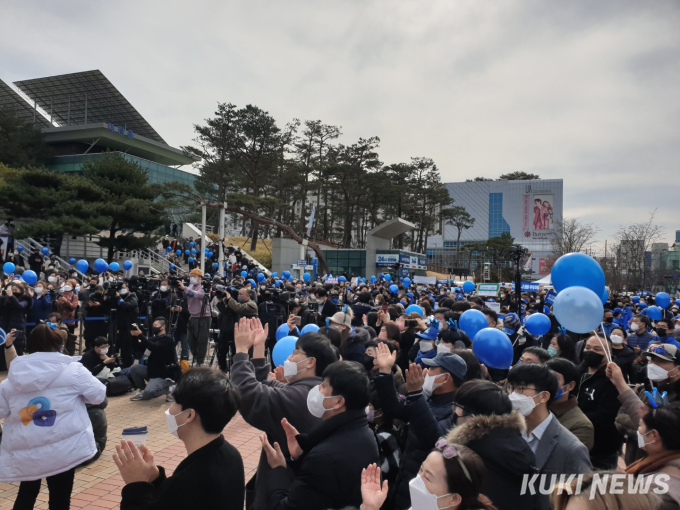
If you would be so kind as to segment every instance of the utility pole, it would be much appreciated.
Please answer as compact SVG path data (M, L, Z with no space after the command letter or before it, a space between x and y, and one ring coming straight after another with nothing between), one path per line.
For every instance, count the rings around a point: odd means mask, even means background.
M200 262L200 268L205 274L205 251L206 245L205 241L206 225L206 212L207 206L205 202L201 203L202 215L202 223L201 240L200 247L201 245Z
M224 254L225 232L225 223L226 207L227 205L225 201L220 209L219 220L219 230L218 234L220 239L219 241L218 268L218 274L223 277L225 276L224 263Z

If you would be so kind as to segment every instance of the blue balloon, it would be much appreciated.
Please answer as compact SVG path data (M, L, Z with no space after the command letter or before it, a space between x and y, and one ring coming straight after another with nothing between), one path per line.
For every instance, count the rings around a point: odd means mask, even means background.
M177 256L181 256L182 253L181 250L177 250L176 253Z
M23 246L19 245L16 247L17 251L22 252L24 248Z
M246 278L248 274L246 271L242 271L240 274L240 275L242 278Z
M81 259L77 261L76 267L79 272L84 273L88 270L89 266L89 265L88 261L84 259Z
M41 250L41 252L42 254L47 255L49 252L49 248L47 247L43 247Z
M389 282L390 280L391 282L391 275L389 274L385 274L384 279Z
M109 269L110 269L113 271L117 271L121 268L120 267L119 263L115 262L113 262L109 265Z
M22 279L27 283L30 285L35 285L38 279L37 275L34 271L30 270L26 270L22 275Z
M598 297L602 296L605 290L605 278L604 273L599 263L591 257L582 253L572 253L561 256L554 264L551 271L551 278L552 284L558 293L565 289L576 286L588 288L594 292Z
M188 256L189 254L190 256L190 252L189 250L185 250L184 254Z
M211 250L209 253L208 251L208 256L212 258L214 254Z
M486 327L479 330L474 337L472 344L473 351L479 361L487 367L498 369L507 369L512 366L513 356L513 350L512 343L507 335L498 329ZM467 310L465 313L469 311L476 311L482 313L477 310Z
M341 282L346 282L347 280L345 276L339 276L338 281Z
M250 279L246 280L250 283L253 288L256 287L256 282L252 279Z
M413 304L407 307L405 311L408 314L414 312L419 314L422 319L424 316L424 312L423 310L420 306Z
M174 264L170 264L169 268L170 270L174 270L175 266Z
M646 309L646 311L648 316L652 319L656 321L662 319L663 315L662 309L657 306L651 306Z
M638 303L640 301L640 297L638 296L633 296L631 299L633 303Z
M292 336L285 336L278 341L274 347L272 351L272 360L275 366L282 366L284 363L293 352L295 348L297 342L297 338Z
M463 284L463 291L466 293L471 293L476 287L476 286L473 282L469 281L465 281ZM468 334L468 336L473 337Z
M168 253L172 251L172 247L168 246L166 249L166 250Z
M374 282L378 279L373 275L371 275L370 278L371 282Z
M603 306L609 299L609 294L607 290L605 288L603 295L602 293L601 299Z
M305 325L300 332L301 335L312 332L318 332L320 328L319 327L318 325L310 323L310 324Z
M460 315L459 323L459 327L467 334L469 338L474 338L477 333L481 330L489 327L487 318L480 310L472 309L468 309Z
M389 286L389 289L392 294L397 294L399 289L398 290L398 286L393 284Z
M125 260L127 261L124 261L123 266L125 270L129 270L133 267L133 263L129 260Z
M194 263L194 259L193 257L189 257L188 260L189 263Z
M190 244L190 247L194 247L195 245L195 243L193 242L188 243Z
M94 264L94 268L97 273L102 273L108 270L109 266L107 262L104 260L100 258L99 258L95 260Z
M645 303L639 303L638 306L641 310L643 310L647 308L649 306Z
M69 260L69 264L73 265L74 264L76 263L76 259L73 257L72 256Z
M196 250L191 250L191 255L195 255L194 256L196 255Z
M218 268L219 266L219 265L216 261L213 265L214 268Z
M309 281L311 276L310 275L309 273L304 273L303 275L303 279L306 283L307 282Z
M283 277L287 279L290 276L290 272L286 270L282 272Z
M293 281L293 276L291 275L288 276L288 281Z
M643 291L642 296L646 296L650 294L649 293L648 291Z
M276 278L278 276L278 272L274 272L270 275L274 278Z
M259 282L263 282L265 279L265 275L261 273L260 272L257 276L257 281Z
M656 294L655 299L656 304L661 308L664 309L668 308L670 304L670 296L668 293L664 292L660 292Z
M528 332L532 335L538 336L547 334L551 327L551 322L549 318L545 314L541 313L534 313L527 318L525 322L525 327Z
M603 305L600 296L588 288L577 286L573 286L560 291L555 299L553 306L553 311L555 316L561 325L567 329L576 333L583 334L587 333L596 329L601 323L604 311Z
M290 331L287 324L283 323L277 329L275 336L277 342L281 339L289 335L289 331Z
M403 285L406 289L407 288L411 285L411 280L408 278L404 278L403 281Z

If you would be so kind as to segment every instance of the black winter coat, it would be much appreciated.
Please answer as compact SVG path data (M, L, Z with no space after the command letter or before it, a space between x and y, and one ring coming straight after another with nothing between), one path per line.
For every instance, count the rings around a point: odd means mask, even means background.
M299 434L296 438L305 455L290 465L296 473L295 479L291 480L289 471L282 467L272 470L268 490L268 509L273 510L315 510L338 509L348 506L359 507L362 501L361 492L361 473L364 468L373 463L379 463L379 454L376 439L368 424L365 409L356 409L343 412L324 421L308 434Z
M409 428L403 455L395 483L390 489L388 507L398 510L404 510L411 507L409 488L409 482L416 477L422 463L427 457L438 439L447 431L450 425L453 412L452 405L455 396L455 392L433 396L426 402L431 414L440 426L441 433L425 438L416 433L412 422ZM380 374L373 380L385 417L389 419L398 419L405 423L417 418L423 410L417 406L422 405L425 399L421 392L413 394L405 399L400 399L396 391L393 376Z
M164 379L171 376L167 371L166 366L177 362L177 357L175 347L175 342L169 334L159 336L148 339L142 334L137 337L141 343L141 350L148 349L150 352L147 362L148 374L147 379L160 378Z
M128 292L121 303L110 303L112 308L117 309L117 323L119 327L129 329L130 325L138 321L139 312L138 307L138 300L136 294L133 292Z
M613 360L620 368L626 380L630 382L630 377L633 362L638 356L633 349L622 343L622 349L616 349L612 348L611 352Z
M527 442L521 437L521 432L526 429L524 417L514 410L511 414L486 416L480 415L468 418L465 422L451 430L446 438L448 443L460 444L468 447L480 456L486 468L486 476L482 491L499 510L530 510L540 508L538 491L533 497L528 491L521 496L523 477L535 474L535 457Z
M579 407L594 426L594 446L590 452L591 457L616 454L623 442L623 438L614 425L621 403L618 398L619 394L612 382L605 376L605 367L603 367L590 377L586 377L587 371L582 374L580 386L577 397Z
M245 489L243 460L238 450L226 441L222 435L186 457L177 467L171 477L166 478L165 469L158 465L160 476L153 483L137 482L125 485L122 490L121 510L176 510L199 509L243 510Z

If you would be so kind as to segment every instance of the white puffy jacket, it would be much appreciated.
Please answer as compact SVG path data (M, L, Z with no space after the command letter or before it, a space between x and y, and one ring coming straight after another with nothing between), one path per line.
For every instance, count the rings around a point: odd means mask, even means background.
M31 481L64 472L95 456L96 450L92 427L85 404L99 404L105 399L106 387L74 358L54 352L38 352L25 356L20 356L12 361L7 379L0 384L0 418L5 418L0 446L0 482Z

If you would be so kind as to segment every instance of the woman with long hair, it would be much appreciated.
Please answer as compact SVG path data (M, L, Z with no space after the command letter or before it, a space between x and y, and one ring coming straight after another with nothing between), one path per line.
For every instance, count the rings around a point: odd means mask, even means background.
M26 345L28 355L15 357L11 362L7 379L0 384L0 418L4 418L3 437L0 446L0 482L21 482L14 506L15 510L32 509L39 493L42 478L46 478L49 491L49 509L68 509L76 467L93 457L97 452L92 427L85 404L100 404L105 398L107 388L81 364L69 356L62 355L63 337L45 324L36 326L28 337Z

